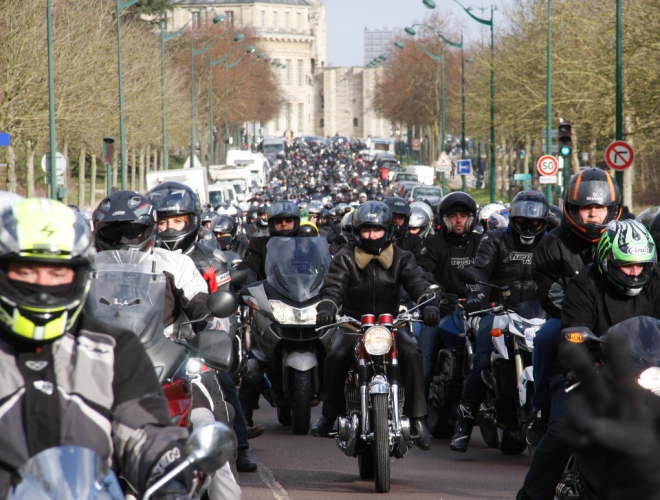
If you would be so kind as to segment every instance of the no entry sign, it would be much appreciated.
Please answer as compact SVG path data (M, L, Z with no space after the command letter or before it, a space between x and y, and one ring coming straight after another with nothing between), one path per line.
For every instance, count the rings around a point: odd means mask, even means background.
M631 166L634 160L634 151L631 145L624 141L614 141L606 148L605 155L605 162L612 169L621 171L626 169Z
M555 157L549 155L545 155L540 157L537 163L537 169L540 174L544 176L551 176L556 174L558 170L558 163Z

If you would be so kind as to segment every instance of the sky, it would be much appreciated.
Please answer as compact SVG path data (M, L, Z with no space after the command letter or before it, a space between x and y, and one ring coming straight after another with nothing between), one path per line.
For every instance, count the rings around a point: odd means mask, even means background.
M425 18L434 12L446 15L455 21L458 30L463 29L465 40L477 39L481 36L489 36L489 28L472 20L454 0L435 0L436 9L432 10L425 7L421 0L325 0L327 35L327 53L326 66L360 66L364 64L364 29L403 28L417 22L423 22ZM480 2L465 0L462 4L466 6L489 7L493 3L498 7L503 8L513 3L513 0L499 0ZM503 16L495 12L496 27L498 18ZM490 12L485 11L483 18L489 18ZM479 10L474 10L475 15L481 17Z

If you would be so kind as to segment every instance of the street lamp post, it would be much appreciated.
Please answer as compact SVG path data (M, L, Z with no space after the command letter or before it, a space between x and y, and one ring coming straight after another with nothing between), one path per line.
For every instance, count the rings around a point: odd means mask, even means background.
M547 106L546 113L547 117L546 130L546 155L552 155L552 0L548 0L548 15L547 38ZM552 204L552 185L548 183L546 190L546 197L549 204ZM568 170L568 165L564 164L563 168Z
M623 80L622 57L622 4L621 0L616 0L616 82L615 125L615 140L623 140ZM623 198L624 191L623 188L623 171L616 171L615 175L615 179L619 187L624 204L628 201Z
M490 27L491 43L491 78L490 91L491 95L490 118L490 152L491 162L490 175L491 179L490 186L490 199L491 203L495 203L495 128L494 121L495 114L494 91L495 86L494 71L494 32L493 28L494 12L494 6L490 6L491 14L490 19L483 19L472 14L469 8L464 7L458 0L454 0L472 19L482 24ZM426 3L431 0L423 0L425 5L430 6Z
M130 0L123 2L116 0L116 15L117 33L118 55L118 69L119 91L120 123L120 132L121 154L120 158L121 176L121 184L122 190L126 189L127 182L126 159L126 149L124 123L123 83L122 73L121 50L120 16L120 11L137 3L138 0Z
M49 121L50 143L50 150L49 167L50 177L51 199L57 199L56 144L55 111L54 82L53 55L52 30L51 0L47 0L47 33L48 55L48 78L49 100Z

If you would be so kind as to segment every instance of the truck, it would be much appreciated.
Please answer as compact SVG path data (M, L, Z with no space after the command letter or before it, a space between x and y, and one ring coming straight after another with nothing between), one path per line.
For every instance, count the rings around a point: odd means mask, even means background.
M209 167L209 178L213 183L220 182L230 182L234 187L238 202L247 201L251 196L253 190L252 173L250 169L245 166L225 165L213 165Z
M168 170L147 172L146 177L146 189L149 190L161 183L170 181L182 183L190 187L197 195L202 206L209 202L207 182L207 176L206 169L201 166L196 168L191 168Z
M419 182L425 185L430 186L434 184L435 178L435 171L434 167L429 166L417 165L411 165L406 167L406 173L417 175Z
M228 150L227 165L231 165L248 168L250 170L252 182L250 188L252 190L256 190L266 185L269 178L270 168L270 163L264 154L260 153L255 153L245 150Z
M367 138L366 144L369 150L369 156L373 159L377 153L387 153L395 155L395 144L394 140L387 138L377 138Z

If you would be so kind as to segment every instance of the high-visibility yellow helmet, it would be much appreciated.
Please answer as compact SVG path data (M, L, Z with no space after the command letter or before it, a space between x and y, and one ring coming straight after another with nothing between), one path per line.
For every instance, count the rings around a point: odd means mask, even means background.
M60 337L73 326L82 308L89 289L94 249L90 229L84 218L63 204L54 200L31 198L18 202L0 213L0 335L8 334L13 337L38 343L50 341ZM65 266L74 269L73 282L65 286L45 287L16 280L10 280L7 273L11 261L40 263L55 266Z

